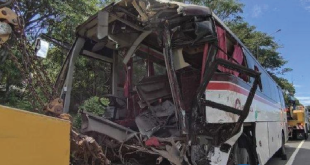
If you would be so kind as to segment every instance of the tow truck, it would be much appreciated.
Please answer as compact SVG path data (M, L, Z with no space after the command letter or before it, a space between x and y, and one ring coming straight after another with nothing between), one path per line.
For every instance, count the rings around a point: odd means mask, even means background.
M301 105L297 105L295 109L294 108L292 105L289 109L288 122L289 137L293 139L301 138L306 140L308 139L309 125L309 113L305 106Z

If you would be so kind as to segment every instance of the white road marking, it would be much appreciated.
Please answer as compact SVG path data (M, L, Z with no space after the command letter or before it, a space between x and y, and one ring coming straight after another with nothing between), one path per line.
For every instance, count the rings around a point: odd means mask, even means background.
M293 153L289 160L286 164L287 165L292 165L294 161L297 154L305 141L304 139L298 146L296 149Z

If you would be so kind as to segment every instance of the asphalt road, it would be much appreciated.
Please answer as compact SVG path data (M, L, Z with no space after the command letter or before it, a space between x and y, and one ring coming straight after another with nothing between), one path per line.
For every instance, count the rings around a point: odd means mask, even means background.
M275 157L271 158L269 162L265 165L310 165L310 137L307 141L301 140L295 140L293 141L291 140L286 143L286 146L287 160L281 160L281 158L277 157Z

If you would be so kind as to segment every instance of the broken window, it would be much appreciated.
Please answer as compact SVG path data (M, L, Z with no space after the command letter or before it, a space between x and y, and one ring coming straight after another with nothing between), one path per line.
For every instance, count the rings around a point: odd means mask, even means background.
M74 75L74 82L72 86L72 99L70 109L74 111L77 111L79 106L86 100L94 96L101 96L108 93L111 93L111 84L112 82L111 77L112 65L109 63L99 60L91 58L84 56L79 56L79 58L76 63L76 67Z
M133 64L133 75L132 79L133 85L135 85L141 80L143 79L141 78L147 77L148 73L147 68L147 60L142 58L138 56L136 56L132 58Z

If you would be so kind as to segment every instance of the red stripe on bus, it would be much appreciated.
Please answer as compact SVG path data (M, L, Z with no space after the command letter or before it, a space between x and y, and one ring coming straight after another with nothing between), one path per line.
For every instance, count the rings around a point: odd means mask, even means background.
M243 88L242 88L235 84L220 82L221 83L210 82L207 88L207 90L227 90L235 92L242 94L246 96L249 94L249 91ZM271 102L259 96L258 97L256 94L254 99L261 102L265 104L267 104L275 108L280 108Z

